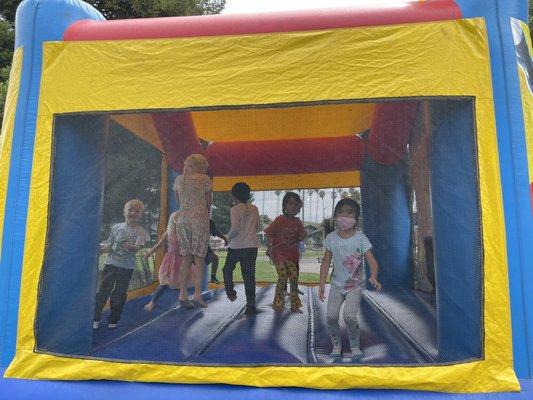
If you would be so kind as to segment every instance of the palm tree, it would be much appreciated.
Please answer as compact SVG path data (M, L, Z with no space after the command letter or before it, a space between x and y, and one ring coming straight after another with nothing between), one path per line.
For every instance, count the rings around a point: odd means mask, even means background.
M308 189L309 201L310 206L309 209L310 213L309 214L311 223L312 221L312 204L313 194L316 192L312 189Z
M318 195L321 198L322 202L322 209L323 213L322 218L325 218L325 204L324 200L326 193L324 190L319 190Z
M280 190L276 190L275 193L277 197L277 202L276 215L279 215L279 208L280 204L279 202L280 198L280 194L283 192Z
M318 189L313 190L315 191L317 199L315 211L315 223L318 223L318 216L319 206L319 202L318 197L319 199L319 194L320 190Z
M337 189L333 188L331 193L332 201L332 209L331 213L332 217L334 216L334 212L335 202L337 195Z

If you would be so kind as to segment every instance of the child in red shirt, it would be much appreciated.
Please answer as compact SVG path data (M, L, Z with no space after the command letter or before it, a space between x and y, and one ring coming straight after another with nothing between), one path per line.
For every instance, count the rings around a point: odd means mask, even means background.
M278 216L264 231L268 239L268 246L267 253L274 262L278 275L278 279L276 286L273 308L277 311L283 310L284 304L284 294L288 277L290 285L290 299L292 311L300 312L302 304L298 294L298 287L299 253L298 244L305 238L306 234L302 221L296 217L300 210L303 204L298 194L293 192L287 192L284 197L282 203L283 215Z

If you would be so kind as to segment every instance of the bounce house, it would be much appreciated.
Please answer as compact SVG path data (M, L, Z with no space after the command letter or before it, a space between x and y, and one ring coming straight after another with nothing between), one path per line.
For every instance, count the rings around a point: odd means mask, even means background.
M1 135L0 190L0 340L2 398L147 398L179 395L194 398L237 396L241 398L379 396L394 394L397 398L456 396L429 392L480 393L472 396L513 399L533 397L533 245L533 64L526 0L428 0L310 11L106 21L98 11L80 0L24 0L16 15L16 44ZM355 358L345 333L353 331L348 301L340 314L343 354L332 352L330 300L320 301L318 279L300 277L301 312L271 309L276 284L255 279L256 315L245 315L245 285L236 283L237 297L228 299L223 285L202 285L206 307L186 308L173 290L165 293L151 313L142 308L156 286L162 254L144 272L153 278L129 290L119 325L107 324L108 308L99 324L94 324L95 296L102 272L101 244L105 248L110 222L120 223L125 201L141 197L140 188L127 184L113 211L106 202L113 182L125 182L129 170L147 174L149 162L158 170L146 191L156 195L156 204L146 208L140 223L150 233L151 246L164 231L171 213L179 208L173 189L175 179L184 173L184 160L193 153L207 158L213 193L226 193L236 182L246 182L253 192L353 188L360 194L361 227L379 265L380 291L362 279L356 319L362 357ZM370 278L371 266L359 261L357 273ZM335 284L326 281L326 297Z

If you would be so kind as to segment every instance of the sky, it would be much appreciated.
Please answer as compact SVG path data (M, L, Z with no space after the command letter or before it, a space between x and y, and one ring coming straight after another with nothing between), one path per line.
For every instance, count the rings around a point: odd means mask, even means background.
M274 11L307 9L318 8L329 8L342 7L365 4L394 3L405 3L405 0L327 0L329 1L321 0L227 0L223 13L249 13Z

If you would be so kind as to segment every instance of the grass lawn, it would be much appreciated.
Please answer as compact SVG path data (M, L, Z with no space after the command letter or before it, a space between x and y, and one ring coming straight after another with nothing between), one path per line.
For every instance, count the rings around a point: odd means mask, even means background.
M137 265L128 290L144 287L152 283L157 277L154 273L154 258L150 257L146 263L142 259L143 249L136 256ZM258 255L258 259L256 263L256 282L275 283L278 278L274 265L265 259L265 249L259 249ZM306 284L318 284L319 280L319 273L301 272L299 276L299 282ZM226 255L226 251L217 251L216 253L219 257L219 268L217 274L217 278L222 281L222 269L225 263ZM234 272L234 282L243 282L240 266L238 264ZM320 251L311 250L305 252L305 257L318 258L324 253ZM102 254L99 259L99 275L103 268L106 255ZM100 281L100 275L97 280Z

